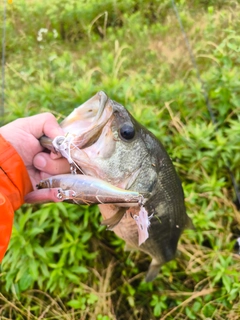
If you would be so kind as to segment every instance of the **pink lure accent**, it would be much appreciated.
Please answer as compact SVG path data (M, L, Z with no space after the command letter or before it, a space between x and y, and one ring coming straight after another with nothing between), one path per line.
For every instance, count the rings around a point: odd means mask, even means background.
M133 217L136 222L138 228L139 242L139 246L147 240L149 236L148 229L148 228L150 225L149 216L148 218L148 213L144 207L143 206L140 208L139 215L134 215Z

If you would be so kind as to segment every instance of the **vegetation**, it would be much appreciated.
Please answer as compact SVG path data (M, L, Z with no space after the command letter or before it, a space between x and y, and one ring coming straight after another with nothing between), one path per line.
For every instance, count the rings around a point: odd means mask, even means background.
M104 90L111 98L125 105L135 117L162 141L170 155L183 182L187 210L195 225L195 230L186 230L179 243L179 253L176 259L164 265L154 283L146 283L143 279L151 258L139 252L124 252L124 242L100 225L101 218L97 207L77 206L62 203L37 206L25 205L17 211L10 246L0 269L0 319L95 319L99 320L180 319L225 319L236 320L240 318L240 257L236 240L240 235L240 214L234 203L235 195L227 166L229 166L238 183L240 179L240 115L240 83L239 79L240 49L240 1L198 1L182 0L176 1L180 16L189 40L217 122L214 127L205 102L203 88L198 78L170 0L123 0L115 1L51 0L14 0L8 2L6 26L6 87L5 122L46 111L52 111L60 120L72 110L100 90Z

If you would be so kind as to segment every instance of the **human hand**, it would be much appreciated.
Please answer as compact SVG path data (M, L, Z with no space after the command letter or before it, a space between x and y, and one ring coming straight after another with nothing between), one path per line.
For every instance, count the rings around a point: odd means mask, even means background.
M70 169L69 164L66 159L63 158L52 153L50 154L42 152L44 148L41 146L38 139L43 135L45 135L52 139L59 135L64 135L63 131L59 126L54 116L50 113L43 113L34 116L18 119L0 128L0 133L15 149L21 157L26 167L34 189L36 185L40 180L52 175L67 173L69 173Z

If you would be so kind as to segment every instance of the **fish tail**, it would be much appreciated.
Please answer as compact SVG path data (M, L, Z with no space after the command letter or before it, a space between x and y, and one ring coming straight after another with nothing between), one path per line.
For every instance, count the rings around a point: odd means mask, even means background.
M154 258L151 263L147 272L147 276L146 274L145 280L146 282L150 282L154 280L157 276L159 272L161 264L156 260Z

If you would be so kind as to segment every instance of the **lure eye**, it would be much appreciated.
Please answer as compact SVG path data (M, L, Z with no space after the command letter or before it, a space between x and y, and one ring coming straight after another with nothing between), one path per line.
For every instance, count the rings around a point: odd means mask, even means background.
M134 138L135 134L135 130L132 124L126 123L120 128L120 136L125 140L130 140Z

